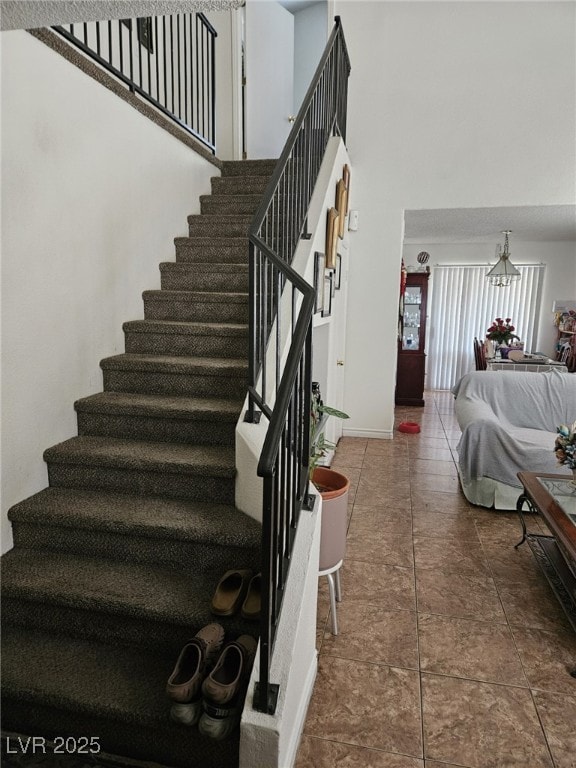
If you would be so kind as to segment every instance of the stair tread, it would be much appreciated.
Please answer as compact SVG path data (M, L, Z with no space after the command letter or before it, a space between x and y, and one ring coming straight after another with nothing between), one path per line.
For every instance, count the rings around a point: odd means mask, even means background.
M142 320L127 321L123 325L123 330L127 331L146 332L154 331L158 333L176 334L207 335L244 336L247 332L248 328L247 324L225 322L219 323L211 323L192 321L164 320L155 320L146 319Z
M248 366L247 361L243 359L233 358L219 358L159 355L125 353L103 359L100 364L104 370L118 370L157 371L179 373L205 373L207 369L216 370L222 375L246 375Z
M143 299L150 299L168 301L186 301L192 303L207 302L238 303L247 303L249 295L247 292L200 291L175 290L156 289L143 291Z
M245 247L248 253L248 239L247 235L243 236L225 237L200 235L202 236L180 236L173 239L176 246L181 245L194 245L202 247L224 246ZM245 218L252 218L250 217L242 217Z
M233 176L250 176L271 175L277 163L277 159L268 159L246 160L224 161L221 170L222 177Z
M237 192L232 193L222 193L202 195L200 197L200 202L209 202L216 201L219 203L231 203L236 201L239 199L243 202L248 202L253 203L256 205L262 201L262 193L246 192L247 193Z
M118 614L123 616L198 628L215 619L210 612L210 604L213 593L222 574L198 571L192 574L186 570L133 562L106 559L46 550L16 548L2 557L2 588L4 597L53 604L82 610Z
M77 436L69 439L47 449L44 453L44 460L49 463L83 465L120 468L131 470L160 471L182 474L205 475L212 477L233 477L235 473L235 453L233 448L227 446L199 445L180 443L154 442L110 437L87 436Z
M88 720L101 717L122 723L143 727L161 728L164 733L172 733L176 741L185 736L190 738L191 759L196 745L202 739L170 721L170 701L166 695L166 682L173 669L175 659L167 655L139 648L136 653L134 649L70 637L52 635L44 632L16 627L6 627L2 638L3 654L2 683L5 695L17 700L49 706L87 716ZM234 735L230 741L238 740Z
M210 273L225 273L234 275L240 272L244 272L248 273L249 267L248 263L238 263L198 262L189 263L183 262L161 262L159 266L161 271L169 271L173 270L187 272ZM186 240L190 238L183 238Z
M223 224L236 222L239 223L249 225L254 217L252 214L241 214L235 213L229 214L223 213L211 214L201 213L199 214L191 214L187 217L188 222L205 221L208 219L212 223L216 220L220 220L221 218ZM236 238L221 238L229 240Z
M9 519L16 521L88 529L106 530L118 534L136 535L151 538L171 539L218 544L222 546L252 547L259 548L261 540L261 524L231 505L117 493L106 491L94 491L82 489L47 488L16 505L9 511Z
M116 645L111 646L77 638L57 636L34 630L8 626L3 629L3 687L5 695L33 703L41 703L80 713L110 717L124 722L167 727L169 723L169 702L165 693L166 682L172 670L170 661L158 653L140 648L136 654L133 649Z
M237 400L218 398L209 398L116 392L110 391L95 394L78 400L74 403L76 411L126 415L153 416L168 418L194 420L209 418L211 422L218 421L236 421L240 413L241 403Z

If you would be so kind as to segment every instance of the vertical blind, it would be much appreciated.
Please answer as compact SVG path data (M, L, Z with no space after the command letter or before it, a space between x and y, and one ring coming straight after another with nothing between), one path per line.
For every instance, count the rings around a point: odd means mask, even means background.
M496 317L511 318L517 334L525 344L525 349L533 352L537 317L540 306L544 269L544 265L516 265L521 275L520 279L511 283L509 287L497 287L490 285L486 279L487 266L467 265L438 265L433 268L433 274L428 349L428 364L427 387L433 389L451 389L462 375L474 369L473 338L484 339L489 326Z

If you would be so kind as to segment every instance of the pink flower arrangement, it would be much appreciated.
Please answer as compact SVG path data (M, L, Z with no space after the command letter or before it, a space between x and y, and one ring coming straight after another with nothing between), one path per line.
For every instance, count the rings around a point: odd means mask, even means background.
M520 339L514 332L515 330L515 326L511 324L511 318L501 319L503 318L496 318L487 330L486 335L488 339L496 341L501 344L507 344L511 339Z

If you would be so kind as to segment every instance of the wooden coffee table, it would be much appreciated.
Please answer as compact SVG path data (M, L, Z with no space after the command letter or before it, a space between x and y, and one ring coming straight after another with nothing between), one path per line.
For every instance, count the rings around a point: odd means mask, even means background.
M524 490L517 503L517 510L520 516L523 532L522 540L515 547L527 542L561 604L571 624L576 632L576 487L572 481L572 476L540 473L519 472L518 476ZM524 504L533 512L540 514L553 535L536 534L527 532L523 511ZM576 669L571 674L576 677Z

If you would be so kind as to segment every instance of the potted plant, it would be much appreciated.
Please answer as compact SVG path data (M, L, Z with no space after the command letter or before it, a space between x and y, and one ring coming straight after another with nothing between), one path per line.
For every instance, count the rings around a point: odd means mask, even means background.
M497 343L497 347L500 351L501 356L504 360L507 356L509 342L513 339L520 339L515 333L515 326L511 324L511 318L502 319L497 317L491 324L486 333L486 338Z
M310 479L322 497L322 518L320 552L320 571L329 570L342 561L345 551L348 497L350 482L346 476L321 464L328 452L337 446L325 439L324 427L329 416L345 419L349 418L348 414L323 404L317 383L313 383L313 391L310 427L311 437Z

